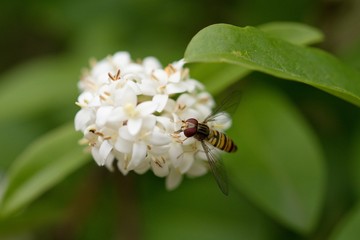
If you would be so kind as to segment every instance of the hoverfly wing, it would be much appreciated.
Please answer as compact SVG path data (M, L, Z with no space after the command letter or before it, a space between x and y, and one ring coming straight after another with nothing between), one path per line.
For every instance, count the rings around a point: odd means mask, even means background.
M205 118L204 123L208 122L213 121L220 115L225 111L229 114L232 115L236 110L240 102L240 100L242 95L240 91L233 91L233 92L226 96L221 102L212 112L212 113Z
M226 197L229 193L227 177L226 171L222 160L220 156L215 155L205 141L201 141L202 146L207 157L211 171L220 189L223 193Z

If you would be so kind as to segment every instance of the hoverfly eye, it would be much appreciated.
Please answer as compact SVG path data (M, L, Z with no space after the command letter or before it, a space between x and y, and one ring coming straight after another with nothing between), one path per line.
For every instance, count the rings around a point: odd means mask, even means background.
M186 137L190 137L194 136L197 132L198 121L196 119L192 118L186 120L187 127L185 128L183 132Z
M186 120L186 124L187 123L190 125L194 125L196 128L198 124L198 121L197 120L193 118L190 118Z
M187 137L191 137L195 135L197 132L197 128L195 127L189 127L187 128L183 131L185 136Z

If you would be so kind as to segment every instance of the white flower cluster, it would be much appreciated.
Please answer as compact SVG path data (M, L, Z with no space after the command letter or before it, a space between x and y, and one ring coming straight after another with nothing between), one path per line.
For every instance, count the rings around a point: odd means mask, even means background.
M183 174L190 176L200 176L207 172L207 166L206 157L198 141L190 138L183 142L173 133L180 129L181 121L190 118L195 118L202 122L211 112L214 102L210 94L204 91L202 85L196 80L190 78L188 69L183 68L184 62L178 61L163 68L157 59L153 57L148 57L138 62L132 61L130 55L126 52L119 52L93 64L92 68L85 73L79 83L79 87L82 92L78 98L77 103L81 108L75 118L75 129L84 133L84 141L90 146L92 155L98 165L107 167L112 171L115 165L125 175L132 170L140 174L150 169L159 177L166 177L166 188L172 189L178 186L182 179Z

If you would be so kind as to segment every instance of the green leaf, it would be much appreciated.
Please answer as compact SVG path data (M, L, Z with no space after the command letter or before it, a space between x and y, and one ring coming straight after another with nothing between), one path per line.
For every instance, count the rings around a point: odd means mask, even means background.
M191 76L197 79L201 79L203 83L207 86L207 91L216 95L240 79L251 73L251 69L235 65L223 63L198 63L191 66ZM323 36L321 32L309 26L300 23L284 22L273 22L259 26L259 29L271 36L296 44L303 45L311 44L319 42L323 40Z
M32 201L44 192L59 182L71 173L89 161L89 156L83 152L83 147L77 143L81 136L74 131L73 124L68 124L49 133L39 139L29 146L15 161L9 170L6 179L2 181L2 185L6 185L0 204L0 216L4 217L13 213Z
M280 39L271 37L262 31L253 27L237 27L225 24L216 24L208 27L202 30L193 37L186 50L184 59L188 62L224 62L239 65L246 68L263 72L285 79L297 81L311 85L360 106L360 73L354 69L347 66L331 55L321 50L295 45Z
M193 179L185 179L179 188L173 191L169 192L164 189L163 185L159 184L162 180L157 181L153 183L148 179L142 181L143 185L140 189L142 190L142 194L139 199L142 211L142 219L146 223L143 230L145 239L150 240L161 240L170 239L175 240L190 239L205 240L228 239L264 240L269 239L280 239L276 234L276 228L272 221L261 213L258 209L251 205L248 201L236 194L231 194L225 197L219 190L211 174L205 176Z
M64 208L60 209L56 206L48 201L41 201L42 205L38 204L33 204L31 209L29 209L21 214L17 214L13 216L4 219L0 219L0 239L7 239L6 237L11 236L17 239L13 236L20 236L45 226L48 227L58 222L64 213Z
M330 239L333 240L355 240L359 239L360 233L360 206L359 204L356 208L351 211L348 215L340 224L340 225L335 228L334 233Z
M233 130L228 133L235 141L238 147L238 151L235 155L227 154L223 158L230 158L226 161L230 175L229 179L233 182L234 186L260 207L273 217L287 226L301 233L309 233L314 227L317 222L321 210L325 181L325 172L322 153L316 138L301 116L281 93L267 86L249 88L244 94L238 110L233 119L234 125Z
M269 36L276 38L282 39L291 43L301 45L306 45L318 43L323 41L324 37L322 33L317 29L307 25L299 23L291 22L271 22L259 26L259 29L265 32Z
M24 64L1 76L0 83L1 83L0 92L0 108L2 112L0 120L19 119L30 116L36 116L36 114L48 109L64 109L64 107L74 107L78 91L76 84L79 76L79 68L76 63L75 59L70 60L65 58L47 58L32 61L28 63Z
M206 90L211 93L215 95L219 94L232 84L236 82L240 79L251 73L251 70L234 65L222 63L199 63L191 67L191 76L202 81L206 86Z

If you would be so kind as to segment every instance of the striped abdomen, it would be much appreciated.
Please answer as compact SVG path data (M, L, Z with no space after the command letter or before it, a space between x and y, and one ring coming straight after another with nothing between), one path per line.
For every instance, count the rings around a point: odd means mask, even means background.
M221 150L228 152L235 152L237 149L237 147L233 141L225 134L216 130L210 129L209 130L209 134L207 138L205 140L215 147Z

